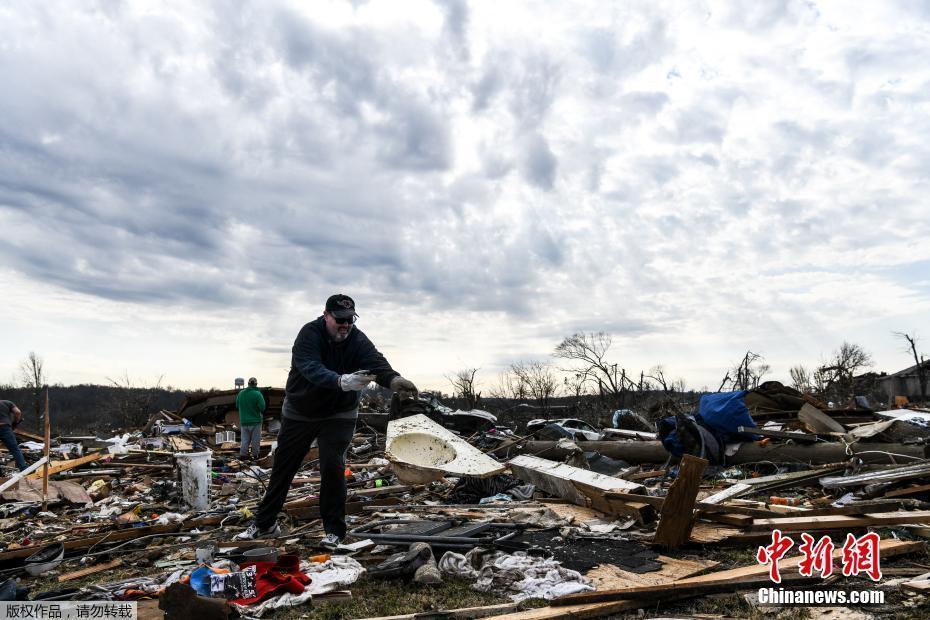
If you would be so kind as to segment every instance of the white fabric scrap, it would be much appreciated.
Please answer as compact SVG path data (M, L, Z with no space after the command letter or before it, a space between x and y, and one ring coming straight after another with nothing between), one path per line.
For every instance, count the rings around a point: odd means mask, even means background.
M484 592L503 592L516 602L531 598L542 598L548 600L561 596L595 589L591 581L576 571L562 567L556 559L530 556L520 552L512 554L497 552L483 557L480 569L476 570L473 566L477 559L475 554L485 552L476 548L464 555L451 552L446 552L439 561L440 570L448 574L476 580L472 587L476 590Z
M582 525L591 532L598 534L608 534L616 530L625 530L635 525L636 521L632 519L629 519L621 522L619 520L608 523L586 523Z
M264 614L277 609L298 606L309 602L313 596L344 588L356 582L365 571L364 567L354 559L348 556L333 556L327 562L321 563L301 562L300 570L311 577L311 581L300 594L286 593L266 600L255 605L242 605L234 604L242 614L251 617L260 617Z

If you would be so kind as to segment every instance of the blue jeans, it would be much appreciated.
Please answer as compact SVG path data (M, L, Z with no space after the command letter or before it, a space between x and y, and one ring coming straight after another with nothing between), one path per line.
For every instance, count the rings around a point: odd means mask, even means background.
M240 448L240 459L248 458L250 446L252 452L251 459L259 459L262 424L256 425L244 425L240 426L241 435Z
M0 442L2 442L13 456L17 466L20 471L27 469L27 465L20 449L11 425L0 425Z

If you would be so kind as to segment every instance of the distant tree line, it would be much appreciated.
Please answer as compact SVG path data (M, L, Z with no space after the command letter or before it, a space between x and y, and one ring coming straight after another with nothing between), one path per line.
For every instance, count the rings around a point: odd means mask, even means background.
M483 398L477 387L479 367L468 367L446 376L452 388L451 395L441 397L451 406L465 409L484 408L497 414L503 423L511 424L532 417L548 418L577 417L602 425L614 409L631 409L643 413L652 419L682 410L696 407L701 394L712 391L720 392L756 389L764 382L771 369L761 354L749 350L726 371L717 389L689 390L683 379L670 377L663 365L657 365L647 370L630 370L612 356L612 336L603 332L580 332L564 338L551 353L551 360L515 361L499 374ZM884 397L880 389L880 375L868 370L874 365L871 355L858 344L845 342L812 370L800 364L789 369L790 380L782 379L785 384L822 400L844 405L855 396L867 396L872 403L880 403ZM916 336L895 332L895 336L906 342L906 350L915 360L924 401L930 381L923 366L925 358L917 352Z
M68 386L58 384L49 386L49 416L52 435L86 434L91 435L100 433L107 436L121 429L130 430L143 426L152 412L162 409L176 410L189 391L159 387L155 388L84 384ZM36 417L36 411L44 411L44 388L37 391L31 387L0 385L0 400L11 400L22 409L24 416L22 429L34 433L44 422Z

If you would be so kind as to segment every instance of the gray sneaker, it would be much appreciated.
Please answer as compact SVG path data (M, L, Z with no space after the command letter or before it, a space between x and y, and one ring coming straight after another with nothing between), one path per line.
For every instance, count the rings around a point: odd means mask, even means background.
M260 529L254 521L246 530L235 536L234 540L250 540L272 538L280 537L283 533L279 525L276 523L268 529Z
M343 542L340 538L334 534L328 534L318 543L318 547L329 550L334 550Z

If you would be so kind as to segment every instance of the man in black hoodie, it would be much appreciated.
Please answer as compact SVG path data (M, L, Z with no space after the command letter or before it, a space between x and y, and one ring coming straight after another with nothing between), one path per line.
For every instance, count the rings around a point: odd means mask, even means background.
M286 394L282 409L282 422L269 485L258 509L254 523L237 539L270 538L281 534L275 519L284 503L292 481L301 466L313 440L317 438L320 454L320 512L326 535L319 545L331 549L339 545L346 533L345 508L347 490L344 472L346 452L353 437L358 413L359 391L374 381L407 397L417 395L416 385L399 375L365 335L354 324L357 317L354 301L346 295L336 294L328 298L322 316L302 327L293 345L291 367L286 386Z

